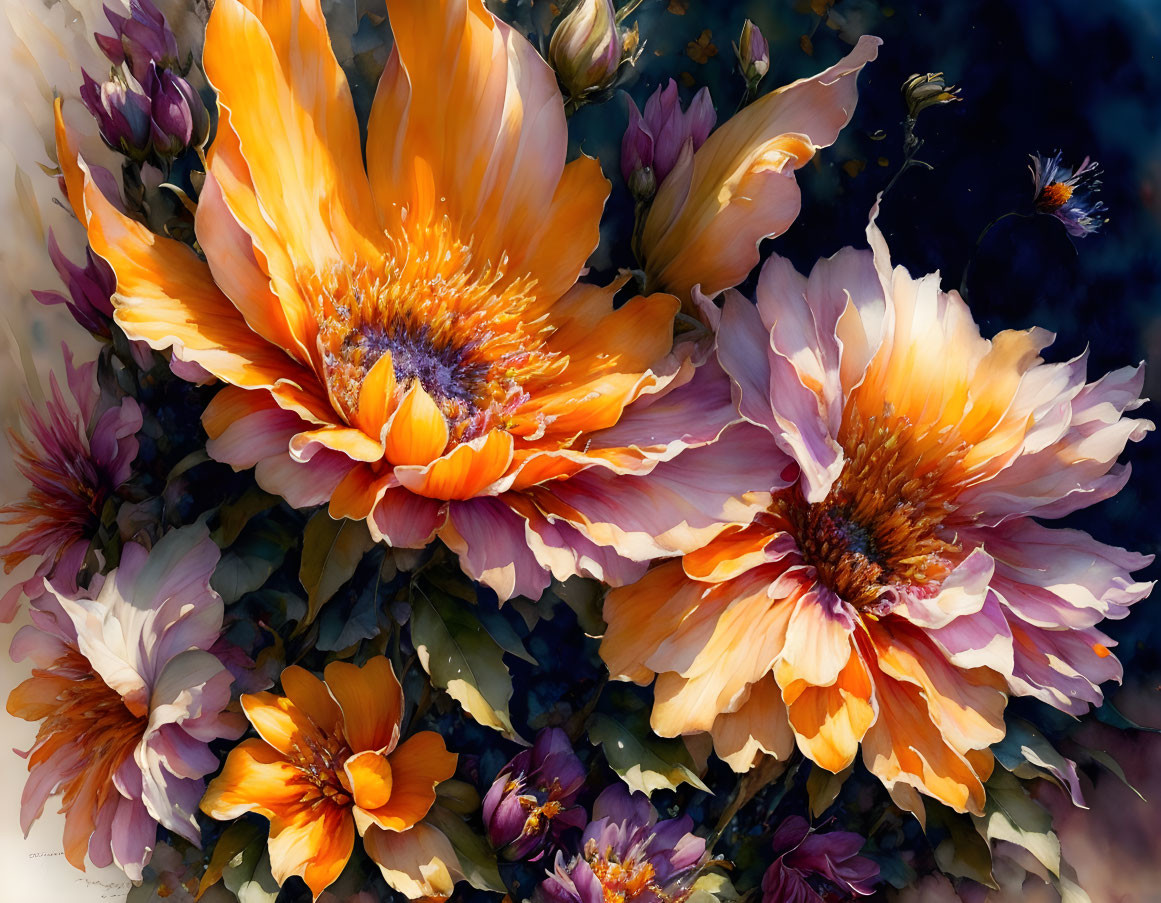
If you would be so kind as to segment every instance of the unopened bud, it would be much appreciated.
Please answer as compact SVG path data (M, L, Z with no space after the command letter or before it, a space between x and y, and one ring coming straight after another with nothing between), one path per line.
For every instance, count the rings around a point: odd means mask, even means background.
M143 82L150 63L155 63L162 68L176 69L178 65L178 50L176 38L161 12L151 0L131 0L129 17L122 16L105 7L105 13L114 31L114 36L95 34L98 45L114 65L126 63L130 71L139 82Z
M77 322L95 335L110 337L114 310L111 299L116 287L116 276L108 263L94 254L91 248L86 248L86 264L82 267L71 262L61 250L51 229L48 238L49 255L68 292L67 296L56 291L33 290L32 294L41 303L46 305L65 304Z
M118 74L103 84L99 84L82 69L83 82L80 92L82 102L97 121L101 136L110 147L139 162L145 159L151 147L151 136L150 99L138 90L140 86L130 82Z
M686 110L682 110L676 83L671 78L666 86L658 88L646 103L644 113L644 126L653 137L653 168L658 184L662 182L675 165L686 143L691 142L694 152L704 143L716 122L716 114L707 88L702 87Z
M634 197L639 200L649 200L656 191L657 184L653 169L654 147L653 137L645 125L644 120L635 103L629 98L629 123L623 136L621 148L621 168L623 177Z
M151 62L146 78L145 87L151 102L151 131L154 148L157 154L164 157L174 157L190 146L202 146L208 138L209 128L209 115L199 95L184 78L167 69L159 69Z
M743 27L739 41L734 47L741 73L750 87L755 87L768 72L770 63L769 46L761 31L751 20L747 19Z
M549 49L550 60L563 86L572 100L579 101L588 96L605 90L613 84L625 55L624 43L616 21L616 10L611 0L581 0L558 25L551 38Z
M903 84L901 90L908 109L908 116L914 120L924 110L933 106L959 101L960 88L946 84L942 73L913 74Z

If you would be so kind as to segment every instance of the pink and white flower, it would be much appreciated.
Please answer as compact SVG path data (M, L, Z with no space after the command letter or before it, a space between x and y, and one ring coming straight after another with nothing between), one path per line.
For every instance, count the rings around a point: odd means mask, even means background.
M46 592L31 603L33 624L18 631L9 653L15 661L32 660L33 674L11 692L7 712L26 721L42 721L34 746L27 752L29 777L21 801L21 826L26 834L50 797L59 794L65 819L64 852L69 862L83 871L85 855L101 868L115 862L131 879L141 880L143 867L150 859L158 824L198 845L201 840L194 816L205 787L203 777L220 766L207 744L219 738L236 738L245 730L241 715L225 711L231 697L231 674L208 649L219 639L223 615L223 601L209 586L220 553L201 525L172 530L150 550L132 542L124 546L119 568L95 578L89 589L65 593L44 582Z

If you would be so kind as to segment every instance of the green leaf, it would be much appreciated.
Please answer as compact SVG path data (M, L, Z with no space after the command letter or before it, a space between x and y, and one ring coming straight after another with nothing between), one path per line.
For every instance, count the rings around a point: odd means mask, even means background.
M1005 770L997 769L986 784L987 796L984 816L974 816L977 827L990 841L1003 840L1013 843L1027 850L1052 874L1059 877L1061 865L1061 849L1059 839L1051 828L1051 815L1028 795L1027 791L1017 778Z
M1084 749L1085 755L1102 766L1116 777L1138 797L1144 802L1148 802L1138 788L1131 783L1119 762L1107 751L1092 749Z
M260 825L251 821L239 821L230 825L222 832L215 845L207 868L200 881L197 895L198 899L213 885L222 879L225 868L236 859L241 862L240 856L246 848L265 838L266 830Z
M478 615L481 625L500 646L504 651L533 665L538 665L537 661L527 650L513 627L504 619L503 615L496 611L486 610L479 610Z
M211 537L220 548L228 548L236 541L244 528L253 517L276 506L280 501L278 497L265 492L255 486L251 486L238 498L221 506L218 511L218 527L211 533Z
M589 637L597 637L605 634L606 626L602 615L603 595L601 586L598 582L579 577L573 577L562 583L554 581L548 592L553 592L573 610L582 629Z
M933 843L936 863L943 872L951 876L968 878L993 889L999 889L993 875L991 849L987 839L969 816L962 815L932 799L925 802L926 814L926 832Z
M1008 721L1005 738L991 748L996 760L1006 769L1021 778L1033 778L1044 777L1050 779L1068 791L1075 805L1086 808L1075 763L1058 752L1036 727L1023 719L1013 718Z
M335 520L324 507L311 517L304 530L302 555L299 578L308 595L306 616L299 624L296 632L300 632L313 622L322 606L352 577L363 556L375 545L363 521Z
M222 870L222 879L227 889L234 893L240 903L274 903L279 893L279 886L271 874L270 864L265 832L260 832L258 836L254 839L225 864Z
M211 587L219 593L227 604L233 603L249 592L259 589L282 563L293 540L285 526L272 519L264 519L244 529L241 536L222 557L211 580Z
M807 786L811 815L817 819L834 803L846 781L850 776L853 770L851 766L836 774L830 772L818 766L813 766L808 776Z
M588 720L588 737L592 744L601 746L610 765L632 790L639 790L648 795L659 789L675 790L681 783L688 783L702 791L711 792L693 770L694 763L687 748L680 738L671 739L658 737L649 725L647 712L641 711L627 711L615 717L595 711Z
M728 877L718 872L706 872L697 879L692 886L690 895L685 903L734 903L740 899L740 895Z
M437 803L424 819L445 834L455 851L468 882L476 889L506 894L507 888L500 875L496 856L485 838L474 832L458 815Z
M479 723L492 728L522 743L511 721L509 703L513 693L511 677L503 660L504 650L489 633L481 628L475 607L429 586L426 592L417 587L412 599L411 635L421 663L437 687L444 689Z
M1107 698L1102 705L1095 712L1096 719L1122 730L1137 730L1155 733L1161 733L1161 728L1151 727L1138 724L1127 717L1116 708Z

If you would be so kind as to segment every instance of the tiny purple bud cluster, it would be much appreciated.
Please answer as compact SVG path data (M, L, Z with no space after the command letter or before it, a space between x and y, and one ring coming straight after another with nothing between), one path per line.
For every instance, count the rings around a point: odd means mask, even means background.
M129 18L104 8L115 35L95 35L99 46L115 67L108 82L99 83L84 71L80 94L84 104L97 121L102 137L108 145L139 164L153 155L170 160L188 148L203 146L209 137L210 116L200 96L179 71L176 38L159 9L149 0L132 0Z
M509 860L534 860L542 856L549 843L559 843L560 836L569 828L582 828L588 819L584 809L575 804L584 783L585 771L564 731L553 728L541 731L532 748L522 751L505 766L484 798L483 813L489 839L494 848Z
M702 87L686 109L682 109L676 83L671 79L666 86L658 88L647 100L643 116L633 101L629 100L629 124L622 141L621 167L625 181L638 199L647 200L677 165L683 154L691 155L705 142L716 122L716 116L708 90Z

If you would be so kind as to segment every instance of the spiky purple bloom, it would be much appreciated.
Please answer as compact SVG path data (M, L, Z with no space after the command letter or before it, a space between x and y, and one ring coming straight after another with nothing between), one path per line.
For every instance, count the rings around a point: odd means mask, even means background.
M490 844L509 860L533 860L540 857L549 843L559 843L560 836L569 828L583 828L587 821L587 813L574 803L585 781L585 769L574 753L568 735L557 727L540 731L532 748L523 750L508 763L493 783L483 801L483 814Z
M716 123L716 116L708 89L703 87L695 96L687 109L682 109L676 82L670 79L666 86L658 88L646 102L643 117L630 98L630 124L622 143L622 172L627 182L631 182L633 173L642 167L651 167L658 186L674 168L683 152L691 154L703 144Z
M707 859L705 839L692 833L693 821L688 815L658 822L656 810L643 793L635 792L631 795L623 785L617 783L603 791L593 806L593 819L585 829L580 854L568 860L558 851L552 872L537 888L535 899L542 903L602 903L612 898L628 903L681 903L690 895L692 887Z
M22 591L39 588L47 576L64 591L75 591L77 576L99 524L103 507L119 486L129 478L138 449L136 434L142 424L142 414L136 400L127 397L113 403L102 399L96 380L96 361L74 367L71 352L63 345L69 401L54 376L50 376L51 396L40 411L26 403L22 411L26 435L11 434L18 468L31 485L25 499L0 507L0 522L22 528L14 540L0 548L0 559L7 574L29 557L41 559L33 578L12 588L0 601L0 621L12 621Z
M48 240L49 255L68 291L68 296L56 291L33 290L32 294L41 303L47 305L65 304L76 321L90 332L106 338L110 336L113 311L111 298L116 286L115 274L108 264L86 247L86 261L83 267L74 264L63 253L50 229Z
M1101 216L1106 206L1095 197L1101 183L1099 165L1086 157L1075 171L1062 165L1062 153L1058 152L1050 158L1036 154L1032 155L1030 169L1034 183L1034 203L1037 210L1054 216L1062 222L1069 233L1075 237L1083 237L1096 231L1108 220Z
M177 69L179 64L177 41L164 16L151 0L131 0L129 17L116 13L104 6L105 13L114 31L113 37L100 34L94 36L99 46L108 59L115 65L127 64L130 71L139 82L144 82L149 64L156 63L160 68Z
M812 833L808 822L800 816L791 816L784 820L775 833L772 845L777 858L765 873L762 883L762 903L836 903L871 894L879 876L879 866L868 858L858 855L866 840L861 835L843 831Z

